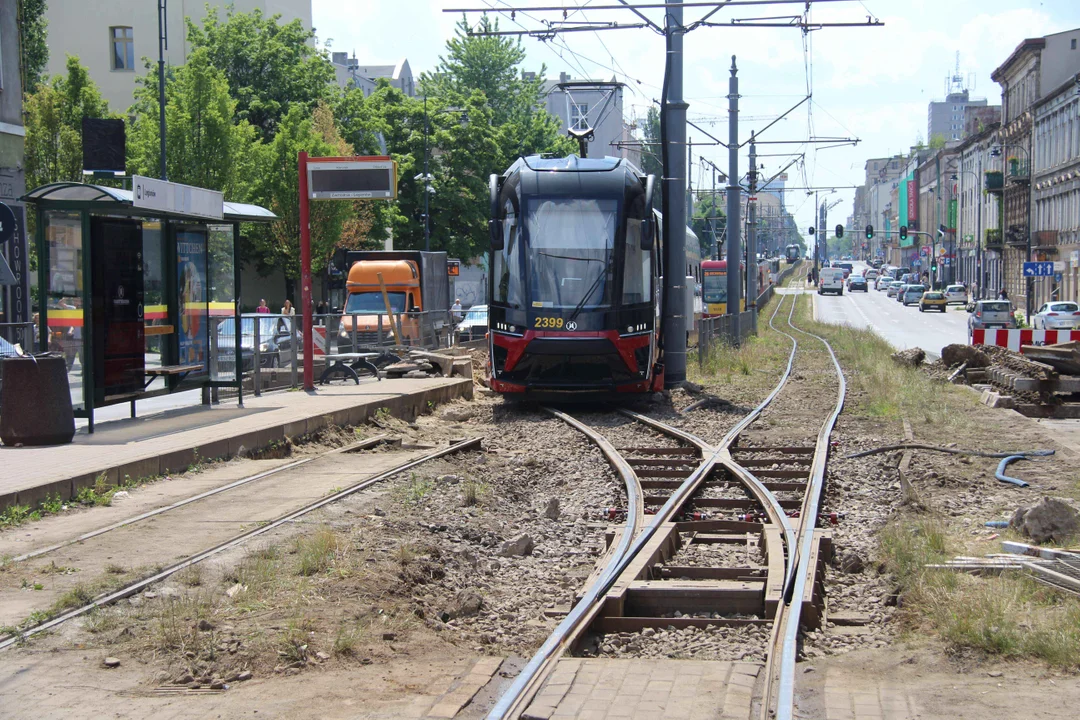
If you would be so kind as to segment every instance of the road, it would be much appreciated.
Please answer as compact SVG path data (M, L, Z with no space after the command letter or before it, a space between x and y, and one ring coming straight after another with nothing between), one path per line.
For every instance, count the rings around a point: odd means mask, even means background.
M921 347L931 356L939 358L941 348L950 343L967 343L967 311L960 305L951 305L946 313L932 312L921 313L915 305L904 307L884 292L872 288L866 293L845 293L841 296L827 295L815 295L815 314L818 321L861 328L871 328L897 349ZM864 263L855 263L856 271L868 269Z

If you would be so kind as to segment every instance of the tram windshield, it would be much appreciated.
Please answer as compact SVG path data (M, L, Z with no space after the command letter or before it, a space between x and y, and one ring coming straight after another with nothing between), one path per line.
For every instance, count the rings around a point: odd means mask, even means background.
M703 302L711 304L722 303L726 303L727 299L727 284L726 271L722 270L715 270L713 271L705 271L703 279Z
M610 305L612 301L613 272L612 259L619 203L613 199L579 198L540 198L529 202L525 225L527 236L531 308L574 309Z

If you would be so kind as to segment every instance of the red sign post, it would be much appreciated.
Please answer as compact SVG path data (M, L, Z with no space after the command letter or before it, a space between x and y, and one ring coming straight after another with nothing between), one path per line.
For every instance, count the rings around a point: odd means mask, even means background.
M308 156L306 151L300 151L298 158L299 177L301 280L301 299L304 369L303 382L305 391L314 391L314 362L313 339L311 330L313 326L311 288L310 215L307 166Z

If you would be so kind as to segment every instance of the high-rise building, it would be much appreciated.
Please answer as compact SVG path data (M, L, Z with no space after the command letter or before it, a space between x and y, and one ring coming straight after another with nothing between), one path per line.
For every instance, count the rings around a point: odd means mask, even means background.
M988 106L985 98L975 99L971 98L963 75L959 67L959 53L957 53L957 63L955 71L946 80L946 98L942 101L933 101L929 103L928 114L928 133L926 139L928 143L938 136L942 137L947 141L961 140L965 135L965 109L970 106Z

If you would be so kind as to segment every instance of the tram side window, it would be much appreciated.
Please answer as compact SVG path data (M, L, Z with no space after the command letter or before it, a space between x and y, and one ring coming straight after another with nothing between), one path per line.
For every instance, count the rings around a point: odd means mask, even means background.
M641 240L644 222L630 217L627 222L625 248L622 302L624 305L644 303L651 301L651 251L641 249Z
M494 291L494 301L518 308L523 307L521 264L521 248L518 218L509 202L505 205L503 226L504 240L503 249L493 254L493 276L496 280Z

